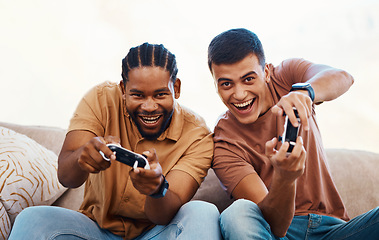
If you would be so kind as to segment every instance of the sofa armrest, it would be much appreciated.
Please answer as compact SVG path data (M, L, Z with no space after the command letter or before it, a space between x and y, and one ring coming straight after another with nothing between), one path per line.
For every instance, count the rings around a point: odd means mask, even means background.
M378 190L379 176L377 170L379 166L379 154L371 152L357 150L337 149L327 149L326 151L330 168L334 181L347 209L348 213L351 218L366 212L378 206L379 206L379 188Z
M66 130L59 128L55 127L37 126L27 126L15 124L10 123L0 122L0 126L14 130L14 131L25 135L31 138L48 149L52 151L56 154L59 155L66 134Z

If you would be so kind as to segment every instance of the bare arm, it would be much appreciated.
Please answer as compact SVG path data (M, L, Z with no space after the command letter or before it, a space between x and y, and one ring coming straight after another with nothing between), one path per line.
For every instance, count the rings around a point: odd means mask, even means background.
M154 149L144 152L149 162L151 169L147 170L148 169L137 168L130 172L130 176L134 186L140 193L146 195L145 212L149 220L156 224L165 225L169 223L183 204L187 202L192 198L199 186L195 179L187 173L182 171L176 170L171 171L167 174L166 179L169 183L169 187L164 197L158 198L153 198L148 195L156 193L159 189L163 181L162 170Z
M319 104L325 101L330 101L336 99L348 90L354 82L353 77L345 71L325 65L317 64L312 64L304 74L304 79L299 79L299 82L309 82L314 90L315 94L314 104ZM288 115L289 119L294 126L297 126L297 122L293 110L293 106L298 110L301 123L305 130L309 130L309 126L308 119L311 115L312 111L312 102L306 90L293 91L282 97L276 105L271 110L279 116L284 112Z
M165 197L156 199L151 197L146 197L145 207L145 211L150 220L157 224L165 225L169 223L176 214L180 207L191 199L194 195L199 186L193 177L186 173L178 170L174 170L169 173L166 178L169 183L169 188L165 196Z
M308 79L307 82L311 83L312 86L315 92L315 97L314 102L317 103L334 100L343 94L351 87L354 82L353 77L348 73L346 71L330 67L330 66L318 64L313 64L307 71L304 78Z
M64 186L73 188L81 186L85 182L88 177L89 173L97 173L108 168L110 166L110 162L103 159L99 152L100 150L107 156L114 161L115 157L111 150L106 145L106 141L100 137L96 137L93 133L86 131L71 131L67 135L58 158L58 176L59 180Z

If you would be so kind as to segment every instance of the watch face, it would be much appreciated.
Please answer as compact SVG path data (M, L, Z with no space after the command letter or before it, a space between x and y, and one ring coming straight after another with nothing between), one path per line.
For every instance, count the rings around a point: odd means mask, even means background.
M297 88L305 88L311 85L309 84L311 83L297 83L295 84L292 85L293 89L294 87Z

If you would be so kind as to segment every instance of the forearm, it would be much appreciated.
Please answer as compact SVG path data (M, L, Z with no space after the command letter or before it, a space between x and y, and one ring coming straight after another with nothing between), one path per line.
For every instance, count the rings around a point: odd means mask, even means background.
M294 216L295 208L296 182L289 183L285 183L278 181L273 180L271 188L269 192L266 196L258 205L265 219L270 225L271 229L275 236L281 237L285 236Z
M156 199L148 196L146 197L145 208L145 213L149 219L151 221L157 224L161 224L165 225L169 223L176 214L182 205L191 200L195 193L199 187L199 185L192 176L180 170L172 170L166 177L169 184L169 187L164 197Z
M148 196L146 197L145 208L145 213L150 221L156 224L161 225L167 225L172 219L176 214L183 203L177 194L172 191L168 189L166 194L164 197L156 199Z
M308 81L313 87L315 93L315 97L314 102L317 103L321 103L325 101L329 101L333 100L337 98L346 92L351 86L354 82L353 78L350 74L345 71L338 69L331 68L327 68L318 72L311 77Z
M60 182L60 183L66 187L75 188L80 186L85 182L88 177L89 173L81 169L78 164L78 160L80 156L81 148L80 148L75 151L71 152L65 152L60 154L58 160L58 178Z

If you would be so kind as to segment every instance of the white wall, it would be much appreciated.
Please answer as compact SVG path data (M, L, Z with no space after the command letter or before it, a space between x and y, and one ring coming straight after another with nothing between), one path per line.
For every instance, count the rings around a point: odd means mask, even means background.
M238 0L232 1L201 1L149 0L139 1L117 0L68 0L64 1L50 0L0 0L0 121L24 124L57 126L67 128L69 120L79 100L88 89L105 80L120 81L121 61L130 48L146 41L153 43L162 43L177 56L182 87L180 102L201 114L212 129L218 115L226 109L216 94L211 76L207 68L207 47L211 39L222 31L236 27L244 27L256 32L263 42L268 62L277 64L285 58L298 57L344 69L355 77L355 83L349 92L333 102L323 104L316 108L325 146L329 147L361 149L379 152L379 102L378 98L379 64L379 1L369 0L267 1Z

